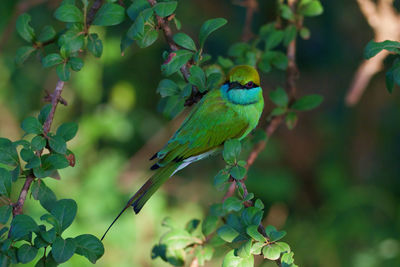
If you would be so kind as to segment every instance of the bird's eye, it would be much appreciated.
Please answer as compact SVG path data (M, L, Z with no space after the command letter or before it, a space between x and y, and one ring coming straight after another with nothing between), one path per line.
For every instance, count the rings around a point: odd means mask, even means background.
M247 88L252 88L254 85L255 84L251 81L249 82L245 85Z

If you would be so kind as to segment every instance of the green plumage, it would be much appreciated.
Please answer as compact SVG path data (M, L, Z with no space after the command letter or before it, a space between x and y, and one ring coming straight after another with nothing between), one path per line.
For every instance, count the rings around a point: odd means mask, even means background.
M227 80L219 89L215 89L206 94L202 99L194 108L178 130L163 148L151 158L158 160L150 169L155 170L155 174L149 179L129 201L125 207L114 221L115 222L125 209L132 205L135 212L138 213L151 196L155 193L164 182L177 171L185 167L191 163L210 155L220 150L223 146L225 141L229 139L238 139L240 140L256 127L262 112L264 104L259 76L257 72L253 67L247 66L237 66L231 70L228 75Z

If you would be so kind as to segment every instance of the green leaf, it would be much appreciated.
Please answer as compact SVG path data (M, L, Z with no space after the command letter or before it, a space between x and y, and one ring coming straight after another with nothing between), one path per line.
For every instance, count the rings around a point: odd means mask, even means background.
M173 40L174 40L176 44L184 48L194 51L196 51L196 46L194 42L191 37L184 33L178 33L173 36Z
M11 188L12 180L11 173L5 169L4 168L0 168L0 195L5 195L8 197L10 197L11 192Z
M69 62L70 65L72 70L75 71L80 71L82 68L84 64L83 60L81 58L77 57L71 57L68 62Z
M145 21L143 13L145 11L141 12L135 21L128 30L127 33L127 37L133 40L136 40L142 38L143 34L144 36Z
M34 244L33 242L35 248L39 249L45 247L47 247L49 243L44 240L41 236L36 236L34 240Z
M385 77L386 87L389 93L392 93L395 83L394 74L394 68L392 67L386 72Z
M41 124L44 124L51 110L52 106L51 104L46 104L40 111L39 116L38 114L38 119Z
M60 21L65 22L83 22L83 15L81 11L74 5L67 4L63 4L65 5L62 5L58 8L57 9L54 14L54 17Z
M180 229L172 229L172 230L166 233L160 240L160 244L164 244L170 249L175 249L173 250L182 249L193 243L193 238L186 230Z
M231 175L224 170L220 170L216 176L215 175L214 182L214 186L218 186L223 184L229 180L230 176Z
M251 225L246 228L246 233L252 238L257 241L261 242L265 242L266 240L266 239L258 230L258 225Z
M157 88L157 92L163 97L171 96L173 95L177 95L179 92L179 88L177 84L173 81L168 79L164 79L162 80L161 80Z
M166 63L164 63L161 67L161 71L162 71L164 75L169 76L175 73L176 72L185 64L192 58L193 54L191 51L185 50L180 50L176 51L169 54L169 57Z
M234 179L239 180L243 179L246 175L246 171L247 172L245 167L238 165L236 165L230 168L230 174Z
M271 91L269 94L269 98L270 98L272 102L278 106L284 107L287 106L288 102L289 102L289 98L286 92L283 88L279 87L274 91Z
M248 256L250 257L245 258L239 257L234 255L234 250L230 250L225 256L222 265L222 267L250 267L254 266L254 259L253 255Z
M282 238L286 235L286 232L284 231L277 231L277 230L274 226L270 225L268 225L265 229L265 231L271 242L273 242L278 240Z
M287 243L283 242L277 242L276 245L278 245L280 248L281 253L291 252L289 251L291 251L290 247Z
M299 14L306 16L317 16L323 13L323 8L319 0L313 0L311 1L301 1L299 7L298 5L298 10Z
M101 39L99 39L98 34L94 33L95 34L90 34L88 37L88 42L87 47L90 52L96 57L101 57L103 50L103 45Z
M193 219L189 221L186 225L185 230L189 232L189 233L193 233L197 228L200 223L200 220L196 219Z
M34 181L32 187L31 192L34 199L39 201L42 207L46 209L46 210L50 212L55 205L57 200L57 199L54 193L50 188L46 186L43 180L39 179Z
M63 137L56 135L57 136L53 136L49 137L49 145L51 149L52 150L56 152L61 154L65 154L67 150L66 143L66 142Z
M310 30L308 28L304 27L303 26L300 30L299 35L300 33L301 38L303 38L305 40L309 39L311 35Z
M262 201L259 199L257 199L254 204L254 207L262 210L263 208L264 210L264 205Z
M217 60L220 65L224 68L227 69L232 68L234 64L231 59L222 57L220 56L219 55Z
M235 255L240 257L243 258L247 258L251 256L250 251L251 251L252 241L251 239L242 244L239 248L235 250Z
M227 212L234 211L239 211L243 207L242 202L241 200L236 197L228 197L223 203L223 209L227 211Z
M294 20L295 18L294 14L292 10L288 5L284 4L280 4L279 9L280 9L281 17L287 20Z
M290 42L294 40L296 37L297 33L297 29L295 25L290 25L286 27L285 31L285 35L283 40L283 44L286 46L288 46Z
M257 255L261 254L262 249L265 244L265 242L255 242L252 246L250 251L251 253L252 254Z
M73 122L68 122L70 123L64 123L58 127L56 134L56 136L59 136L63 138L66 142L74 138L77 132L78 128L78 124Z
M49 214L45 214L40 217L40 219L43 221L45 221L54 226L54 228L55 232L59 233L61 232L60 227L61 227L58 221L53 215ZM49 241L47 242L52 241L48 239L52 237L52 233L50 236L50 233L45 235L44 235L42 231L41 236L42 236L44 240Z
M57 263L61 263L65 262L70 259L73 255L76 249L76 244L74 240L75 239L69 238L65 239L65 240L60 237L56 237L56 238L53 244L52 243L52 248L51 252L54 259Z
M105 3L96 14L94 20L92 24L94 25L105 26L110 26L119 24L124 20L125 16L125 11L123 7L117 4L111 3Z
M225 161L229 164L234 164L234 163L239 155L240 155L241 149L241 144L239 140L235 139L229 139L231 140L227 140L224 144L223 157Z
M22 38L28 42L32 43L34 41L35 37L34 29L30 26L31 18L31 16L25 13L19 16L16 22L16 29L18 33Z
M138 36L135 40L136 40L137 45L141 48L145 48L153 44L158 38L158 30L157 30L152 27L148 25L145 25L143 35Z
M199 87L198 88L200 92L204 92L206 88L206 77L204 71L199 67L195 65L190 68L190 73L189 82L197 87Z
M174 16L173 20L175 24L175 26L177 30L181 30L181 24L180 20L179 20L175 17Z
M157 15L158 15L161 17L166 17L171 15L176 9L177 5L177 1L170 1L166 2L161 2L156 4L153 8Z
M57 74L60 79L60 80L64 81L68 81L70 77L70 64L66 63L65 63L57 66L56 69Z
M83 48L85 43L85 39L84 34L82 31L82 29L77 26L75 26L70 29L62 35L60 37L58 40L58 44L61 48L60 49L60 53L62 57L66 59L68 58L70 54L77 52Z
M300 111L310 110L315 108L319 106L322 102L323 101L323 97L320 95L315 94L311 95L307 95L302 97L294 102L292 106L289 108Z
M51 170L57 169L61 169L65 168L69 166L69 163L65 156L66 155L55 154L51 154L43 161L43 165L48 165Z
M34 47L30 46L25 46L21 47L16 51L15 62L18 66L21 66L29 57L32 53L36 51L36 50Z
M31 261L36 257L38 250L38 249L34 247L27 244L23 244L20 248L19 246L17 253L18 261L25 264Z
M205 21L200 30L199 36L200 48L203 48L205 42L209 35L216 30L223 26L227 23L227 20L222 18L214 18L216 19L212 19Z
M291 264L295 263L294 262L294 258L293 260L294 253L292 252L288 253L284 253L281 258L282 266L283 267L297 267Z
M129 7L127 10L127 13L129 17L132 21L135 21L140 13L141 12L146 9L151 7L147 0L135 0Z
M87 258L91 263L95 264L98 259L104 254L104 247L102 243L99 239L92 235L88 234L84 234L78 236L74 238L76 245L76 249L75 253L83 256Z
M270 244L263 247L262 252L264 256L264 258L266 258L270 260L275 260L279 259L281 251L279 246L275 244Z
M75 201L71 199L62 199L58 201L57 201L51 211L51 214L56 218L60 225L60 229L61 231L62 232L69 227L72 223L76 215L77 211L77 205Z
M261 221L263 215L263 211L257 208L253 207L249 207L244 209L241 215L242 221L247 225L258 225L262 222Z
M11 223L10 237L14 240L17 240L31 233L31 232L35 232L38 231L38 227L36 223L32 218L32 217L22 214L18 215L16 215L13 219Z
M43 43L51 40L56 36L56 32L52 26L48 25L46 25L42 30L39 35L38 37L38 41Z
M281 30L277 30L275 29L267 33L261 33L261 38L265 40L265 50L270 50L278 46L283 40L285 36L285 32Z
M395 54L400 54L400 42L387 40L382 42L378 42L370 41L365 48L364 52L364 56L367 60L373 57L383 50L388 50L386 51L397 53Z
M20 152L21 158L25 161L27 162L35 156L33 151L32 150L27 148L23 148Z
M297 125L298 117L296 112L290 111L292 112L288 112L285 118L285 122L289 130L295 129L293 128Z
M7 223L11 215L12 211L12 206L10 205L2 205L4 206L0 206L0 224L4 224L3 225Z
M209 215L203 220L202 225L202 231L205 236L206 236L210 234L215 231L215 230L217 226L218 221L218 217L217 216Z
M39 121L34 117L29 117L25 119L24 120L21 125L21 127L26 133L31 134L41 134L43 130L43 128Z
M33 138L31 142L33 149L38 151L39 150L43 149L45 147L46 143L46 139L43 137L39 135Z
M43 67L47 68L50 67L57 65L64 62L64 60L59 54L55 53L51 54L49 54L45 57L42 59L42 63Z
M237 231L231 226L227 224L226 224L217 229L217 233L219 237L227 242L231 243L232 242L240 235L238 231Z
M261 61L265 63L262 64L267 64L271 65L280 70L286 70L288 65L288 59L286 55L282 52L278 51L268 51L262 54Z
M50 244L54 242L56 237L56 230L59 225L56 222L56 226L52 228L48 231L41 231L40 234L41 238L46 242Z
M13 144L9 139L3 138L0 137L0 163L15 166L19 165L19 159L18 154L16 150L16 148Z
M269 117L282 115L286 113L287 112L287 108L285 107L277 107L273 109L269 115Z

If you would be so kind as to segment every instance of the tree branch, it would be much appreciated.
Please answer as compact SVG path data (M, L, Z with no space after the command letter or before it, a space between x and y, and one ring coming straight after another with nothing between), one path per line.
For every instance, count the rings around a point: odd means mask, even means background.
M49 133L53 120L56 108L59 101L60 96L64 86L64 82L60 81L58 81L57 85L54 91L51 95L51 103L52 107L50 112L44 124L43 129L43 134L45 137ZM13 207L13 215L14 217L19 214L22 214L22 209L24 205L26 198L27 195L32 182L34 181L35 177L33 174L29 174L26 179L19 195L18 201L17 201ZM43 151L37 151L36 155L40 157Z
M173 38L173 34L171 29L169 25L169 19L174 15L172 15L167 18L163 18L155 14L158 24L158 26L162 29L165 39L169 46L172 51L176 51L179 50L178 45L174 42ZM194 86L192 86L192 93L190 97L185 101L185 106L190 106L196 103L201 99L204 94L198 91L198 89ZM190 72L191 64L192 63L188 62L180 68L180 70L186 82L188 82L189 76L190 78ZM151 6L153 6L157 4L157 0L147 0Z
M253 16L255 12L258 8L258 4L257 0L244 0L240 2L236 2L235 4L246 8L246 16L243 30L242 34L242 38L241 38L243 42L247 42L253 37L253 33L252 32L251 27Z
M362 13L373 30L374 32L374 41L379 42L386 40L400 40L400 16L396 11L393 5L393 0L380 0L376 3L370 0L356 0ZM372 77L382 70L384 60L390 54L386 51L383 51L369 60L363 60L360 64L354 76L345 98L345 101L348 106L353 106L358 103L361 97L365 91Z
M3 48L6 43L12 34L15 30L15 27L16 21L19 15L25 12L33 7L37 5L39 5L47 1L47 0L29 0L18 3L13 14L12 14L10 19L8 23L5 27L1 37L0 40L0 50L1 52Z
M59 102L63 103L63 99L61 98L61 94L65 84L65 82L58 80L56 87L53 93L49 97L51 101L52 106L49 114L43 126L43 134L45 138L50 131L53 120L55 114L56 108ZM29 174L26 179L19 195L17 202L14 204L12 213L14 217L19 214L22 214L22 210L29 190L31 185L35 178L34 174ZM89 11L87 19L88 30L97 12L99 10L104 0L96 0ZM41 151L37 151L36 154L37 156L41 156L43 150Z

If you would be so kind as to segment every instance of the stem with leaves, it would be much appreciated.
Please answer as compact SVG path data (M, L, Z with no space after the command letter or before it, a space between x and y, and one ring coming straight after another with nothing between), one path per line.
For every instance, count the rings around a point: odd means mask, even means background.
M53 120L58 103L61 101L61 94L64 87L65 83L64 81L58 80L56 87L54 91L50 96L51 108L50 112L43 126L43 134L46 138L50 130ZM13 216L15 216L22 213L23 207L30 187L35 178L34 174L29 174L26 179L20 193L17 201L13 207ZM89 28L97 12L100 8L102 4L103 0L96 0L89 11L86 21L87 28ZM43 151L41 150L36 152L36 156L40 157ZM47 45L55 41L55 39L50 42L48 42L44 45Z

